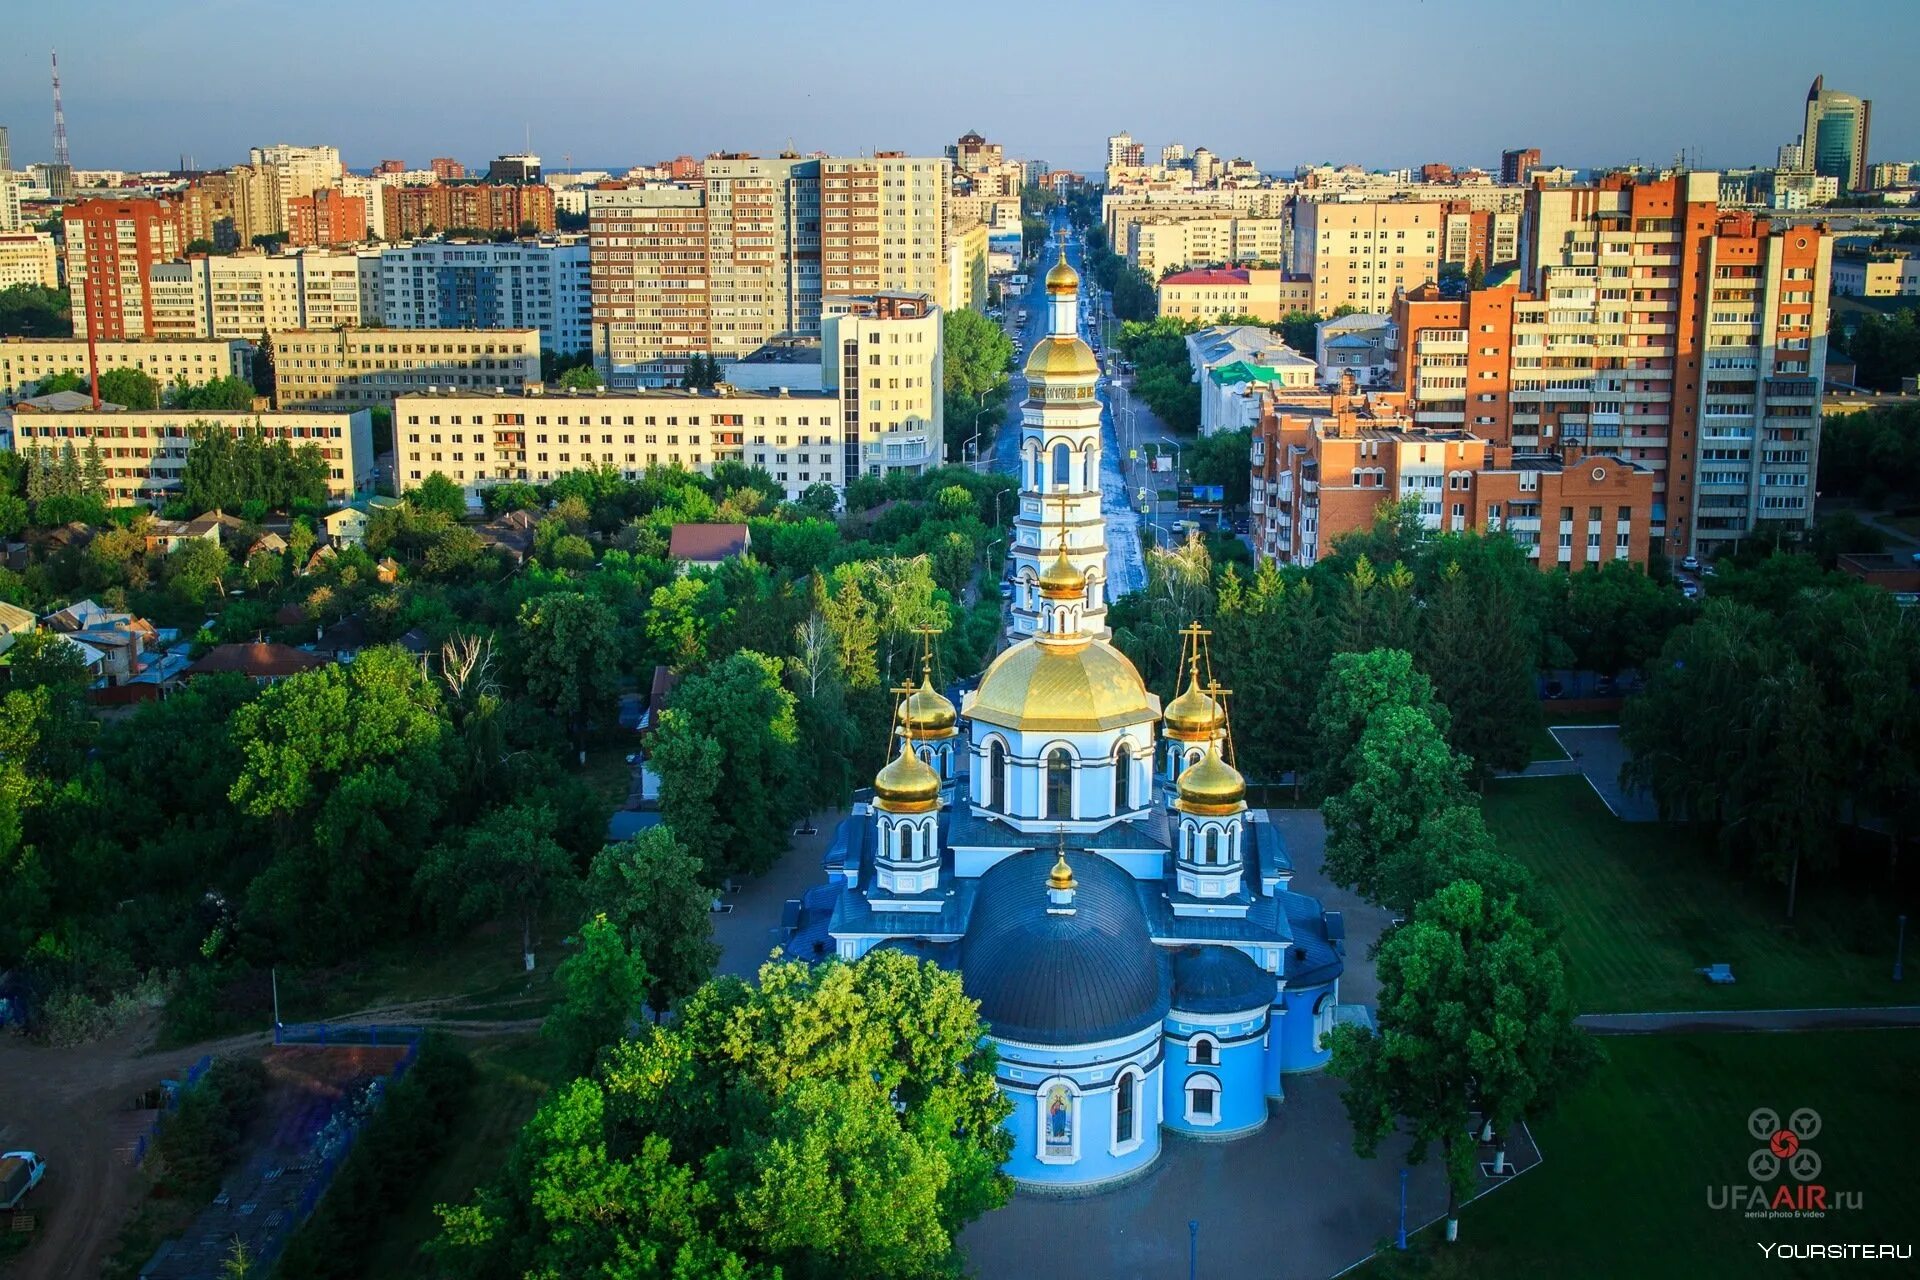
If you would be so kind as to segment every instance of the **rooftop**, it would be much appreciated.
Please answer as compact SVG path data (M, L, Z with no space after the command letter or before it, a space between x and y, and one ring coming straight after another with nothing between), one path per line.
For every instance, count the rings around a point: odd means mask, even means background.
M812 401L832 401L838 399L838 392L801 390L744 390L725 384L710 390L679 388L645 388L630 390L599 388L588 390L549 388L539 383L530 383L523 387L479 388L439 387L398 392L395 401L422 398L523 400L527 399L594 400L613 402L633 402L671 400L695 400L720 401L732 399L754 401L793 399Z
M736 362L742 364L817 364L821 355L821 342L816 338L780 336L749 353Z
M700 562L717 561L743 554L750 546L749 526L738 523L719 524L675 524L671 530L669 552L670 558Z

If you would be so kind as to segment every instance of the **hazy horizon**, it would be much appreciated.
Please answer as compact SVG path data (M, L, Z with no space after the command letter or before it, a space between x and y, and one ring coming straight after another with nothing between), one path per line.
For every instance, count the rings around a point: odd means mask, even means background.
M15 167L51 158L50 48L59 48L71 158L76 168L172 169L185 154L201 169L242 163L250 145L333 143L355 170L392 156L416 168L444 154L474 166L530 143L550 168L614 168L718 150L935 153L963 131L975 128L1016 156L1083 171L1104 162L1104 137L1128 129L1153 158L1169 140L1249 159L1269 173L1323 161L1399 169L1432 161L1494 168L1504 147L1539 146L1548 165L1668 164L1683 147L1700 168L1766 166L1799 129L1799 109L1812 78L1874 100L1871 160L1920 160L1920 93L1904 55L1920 28L1920 6L1901 0L1839 0L1814 11L1777 0L1703 0L1677 11L1650 0L1622 0L1602 11L1493 0L1470 5L1382 0L1364 14L1311 6L1226 0L1192 13L1130 0L1047 14L997 0L960 10L884 11L843 0L777 8L734 0L649 14L618 0L554 0L537 8L498 0L337 0L325 22L273 16L313 12L270 0L168 0L165 26L133 0L69 0L9 14L10 46L0 58L0 125L9 126ZM1611 78L1580 77L1585 63L1610 69Z

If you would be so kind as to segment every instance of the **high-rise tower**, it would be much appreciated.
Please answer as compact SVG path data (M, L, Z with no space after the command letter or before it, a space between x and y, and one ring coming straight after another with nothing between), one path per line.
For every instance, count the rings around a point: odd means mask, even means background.
M1804 167L1816 173L1837 178L1844 193L1866 190L1870 129L1871 101L1848 93L1825 89L1822 75L1816 78L1807 94L1801 160Z
M1077 613L1082 634L1106 637L1107 578L1105 526L1101 510L1101 406L1096 393L1101 368L1089 345L1078 336L1077 300L1079 276L1062 255L1046 276L1049 322L1047 336L1036 343L1024 367L1029 391L1022 410L1021 497L1013 539L1015 590L1012 631L1019 638L1042 631L1042 577L1062 553L1074 570L1084 575L1085 604Z

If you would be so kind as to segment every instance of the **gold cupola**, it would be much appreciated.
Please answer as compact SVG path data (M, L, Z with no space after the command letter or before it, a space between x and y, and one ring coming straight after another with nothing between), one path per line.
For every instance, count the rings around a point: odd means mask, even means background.
M1224 710L1216 700L1202 690L1199 670L1200 656L1197 645L1192 652L1189 682L1186 689L1168 704L1163 715L1164 733L1171 739L1188 742L1207 742L1213 739L1225 722Z
M896 717L902 733L911 740L920 741L943 739L955 736L957 715L954 705L931 685L931 660L929 656L923 667L922 681L902 702Z
M941 784L938 775L913 752L909 739L902 735L900 753L880 770L874 781L876 803L889 813L918 813L930 811L938 807Z
M1067 261L1063 250L1061 255L1045 277L1045 289L1049 295L1075 294L1079 291L1080 278L1077 272Z
M1243 777L1235 768L1220 757L1216 749L1210 744L1206 755L1181 773L1177 782L1176 810L1199 816L1223 816L1241 811L1245 806L1245 785Z
M1045 599L1068 600L1080 598L1085 593L1086 581L1084 572L1074 566L1068 558L1064 535L1056 559L1040 575L1038 582L1040 593Z

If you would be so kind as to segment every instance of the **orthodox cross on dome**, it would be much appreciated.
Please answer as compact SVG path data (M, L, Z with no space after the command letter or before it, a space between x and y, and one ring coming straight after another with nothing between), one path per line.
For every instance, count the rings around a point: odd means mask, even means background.
M1223 757L1229 763L1234 763L1234 748L1230 716L1228 712L1228 699L1232 696L1234 691L1224 687L1210 676L1205 690L1220 708L1224 739L1225 751Z
M929 680L931 679L934 642L935 638L944 633L944 629L931 626L912 627L912 633L921 637L923 645L922 663L923 675Z
M1062 550L1068 550L1067 537L1067 519L1073 500L1070 495L1063 493L1043 498L1043 505L1051 506L1057 504L1060 516L1059 545Z

